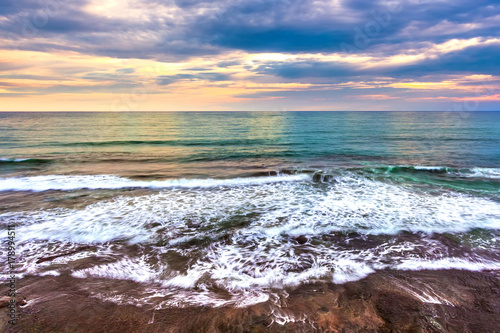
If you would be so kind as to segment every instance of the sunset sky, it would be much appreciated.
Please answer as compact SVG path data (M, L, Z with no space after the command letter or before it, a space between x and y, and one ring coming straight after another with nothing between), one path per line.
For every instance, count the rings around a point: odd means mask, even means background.
M457 111L500 110L500 2L491 0L405 0L401 1L337 0L233 0L215 1L181 0L2 0L0 6L0 111L89 111L280 110L453 110Z

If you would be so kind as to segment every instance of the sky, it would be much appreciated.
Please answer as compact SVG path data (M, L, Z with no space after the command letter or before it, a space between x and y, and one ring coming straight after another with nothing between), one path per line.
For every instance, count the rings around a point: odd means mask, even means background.
M339 110L368 111L375 110L458 111L500 110L500 2L496 0L329 0L225 0L219 1L187 0L2 0L0 6L0 111L234 111Z

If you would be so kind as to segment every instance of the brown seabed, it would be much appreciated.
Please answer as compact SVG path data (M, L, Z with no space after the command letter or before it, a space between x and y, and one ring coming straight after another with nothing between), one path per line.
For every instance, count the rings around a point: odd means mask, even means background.
M130 304L121 305L90 296L93 288L109 288L115 291L140 289L145 287L136 282L98 279L78 279L67 275L38 277L29 276L17 281L20 296L25 297L28 303L16 309L20 317L16 325L7 324L7 315L1 316L0 329L5 332L121 332L343 332L500 332L500 271L475 272L455 270L417 271L397 271L388 270L375 273L362 280L339 285L328 283L318 283L287 289L289 296L279 304L269 301L244 308L226 307L190 307L155 310L153 305L137 306ZM7 289L2 285L2 294L7 295Z

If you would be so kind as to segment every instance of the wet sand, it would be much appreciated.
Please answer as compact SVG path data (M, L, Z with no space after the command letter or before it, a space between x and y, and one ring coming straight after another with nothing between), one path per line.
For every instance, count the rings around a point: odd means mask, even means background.
M17 281L18 294L29 302L17 309L21 317L15 326L8 324L5 315L1 316L1 331L8 332L245 332L497 332L500 318L500 271L475 272L455 270L417 271L397 271L387 270L375 273L362 280L339 285L327 283L310 284L287 289L288 296L244 308L224 307L195 307L156 309L154 304L139 306L108 301L94 295L117 296L132 292L141 293L147 286L136 282L100 279L78 279L68 275L39 277L29 276ZM2 294L7 295L7 289L2 285Z

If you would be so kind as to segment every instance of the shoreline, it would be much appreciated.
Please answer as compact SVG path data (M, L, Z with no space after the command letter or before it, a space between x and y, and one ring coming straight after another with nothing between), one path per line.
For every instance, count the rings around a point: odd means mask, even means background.
M497 329L500 316L500 271L471 271L451 270L400 271L392 270L378 271L361 280L341 284L325 283L308 284L285 289L289 296L276 301L272 300L242 308L195 306L154 310L154 305L119 304L90 296L94 291L100 289L114 290L118 296L121 291L142 290L146 285L131 281L90 278L80 279L68 275L54 276L27 276L17 281L18 295L26 299L27 305L17 308L21 317L15 326L8 324L5 316L1 316L0 329L6 332L230 332L364 332L368 331L389 332L493 332ZM8 290L2 285L2 296Z

